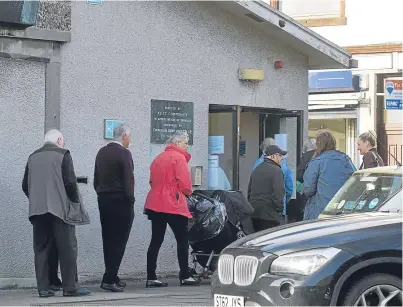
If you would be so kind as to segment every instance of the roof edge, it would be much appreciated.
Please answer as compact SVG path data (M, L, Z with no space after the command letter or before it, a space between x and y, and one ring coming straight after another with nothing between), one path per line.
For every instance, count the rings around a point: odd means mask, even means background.
M253 1L248 1L232 0L243 7L247 10L263 19L268 23L280 28L286 33L303 42L310 47L315 49L330 58L338 62L346 68L351 68L351 61L352 55L346 50L298 22L289 16L272 7L267 3L261 0ZM263 8L269 15L264 16L255 11L260 8ZM286 21L286 27L280 27L279 23L280 19ZM320 44L324 44L329 48L323 48Z
M343 53L346 55L351 57L351 54L346 50L342 47L336 44L317 33L309 28L305 26L291 17L276 9L270 6L270 5L263 1L259 0L255 1L253 1L269 9L272 13L276 14L280 17L285 19L292 24L297 27L325 43Z

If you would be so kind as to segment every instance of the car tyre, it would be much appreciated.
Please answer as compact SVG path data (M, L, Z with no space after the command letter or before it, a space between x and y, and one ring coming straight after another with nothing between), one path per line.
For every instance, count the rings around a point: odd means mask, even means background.
M376 291L384 287L397 288L401 293L394 296L394 301L400 297L400 305L401 307L402 292L402 280L395 276L388 274L378 273L363 277L362 279L355 283L347 293L343 302L342 306L355 306L364 294L371 289L375 289L373 290L374 296L380 293ZM383 294L383 299L389 298L386 290L386 294ZM392 306L388 305L386 302L386 306ZM392 303L392 301L389 302Z

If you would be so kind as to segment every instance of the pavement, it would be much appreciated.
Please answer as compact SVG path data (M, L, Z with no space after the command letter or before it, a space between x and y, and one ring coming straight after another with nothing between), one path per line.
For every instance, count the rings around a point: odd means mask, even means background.
M170 287L146 289L144 281L140 281L128 282L124 293L113 293L102 290L99 286L99 284L86 286L92 292L90 296L80 297L63 297L62 292L58 292L55 297L47 298L40 298L36 289L28 289L0 290L0 306L50 306L54 305L71 306L100 306L104 305L131 306L212 306L213 302L210 292L210 286L208 282L204 281L198 286L180 286L178 280L173 279L168 281Z

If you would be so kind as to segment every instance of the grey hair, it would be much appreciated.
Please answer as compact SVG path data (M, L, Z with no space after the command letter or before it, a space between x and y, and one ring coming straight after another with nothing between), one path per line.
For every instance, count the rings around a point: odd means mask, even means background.
M176 144L182 141L190 139L189 138L189 136L187 132L185 131L177 131L167 140L167 144Z
M303 147L303 153L310 151L318 149L317 148L316 143L316 139L314 138L308 138L310 139L306 142L305 143Z
M63 140L63 136L61 132L59 130L55 129L51 129L46 133L44 138L44 142L47 143L57 144L57 142L60 138L61 139Z
M121 141L123 136L125 135L129 135L131 134L131 130L129 126L123 123L116 126L113 131L113 140L116 141Z
M260 146L260 150L263 152L265 152L268 147L274 145L276 145L275 140L272 138L267 138L265 139L264 139Z

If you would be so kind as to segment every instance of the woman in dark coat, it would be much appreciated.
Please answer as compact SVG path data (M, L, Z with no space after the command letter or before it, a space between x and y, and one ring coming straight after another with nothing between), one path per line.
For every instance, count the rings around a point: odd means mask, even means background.
M315 138L311 138L304 144L302 157L297 169L297 179L301 184L303 181L303 176L308 163L312 158L315 152L316 148L316 140Z
M363 155L363 161L359 169L375 168L374 167L384 166L383 160L377 152L376 147L376 141L375 132L371 131L363 133L359 136L357 144L358 145L358 149L361 155Z
M316 148L316 138L310 138L304 145L302 150L303 152L300 162L297 168L296 179L296 198L293 205L288 206L289 209L287 213L289 222L294 222L303 220L303 213L307 199L304 194L302 194L301 188L303 181L303 176L309 161L313 158Z

